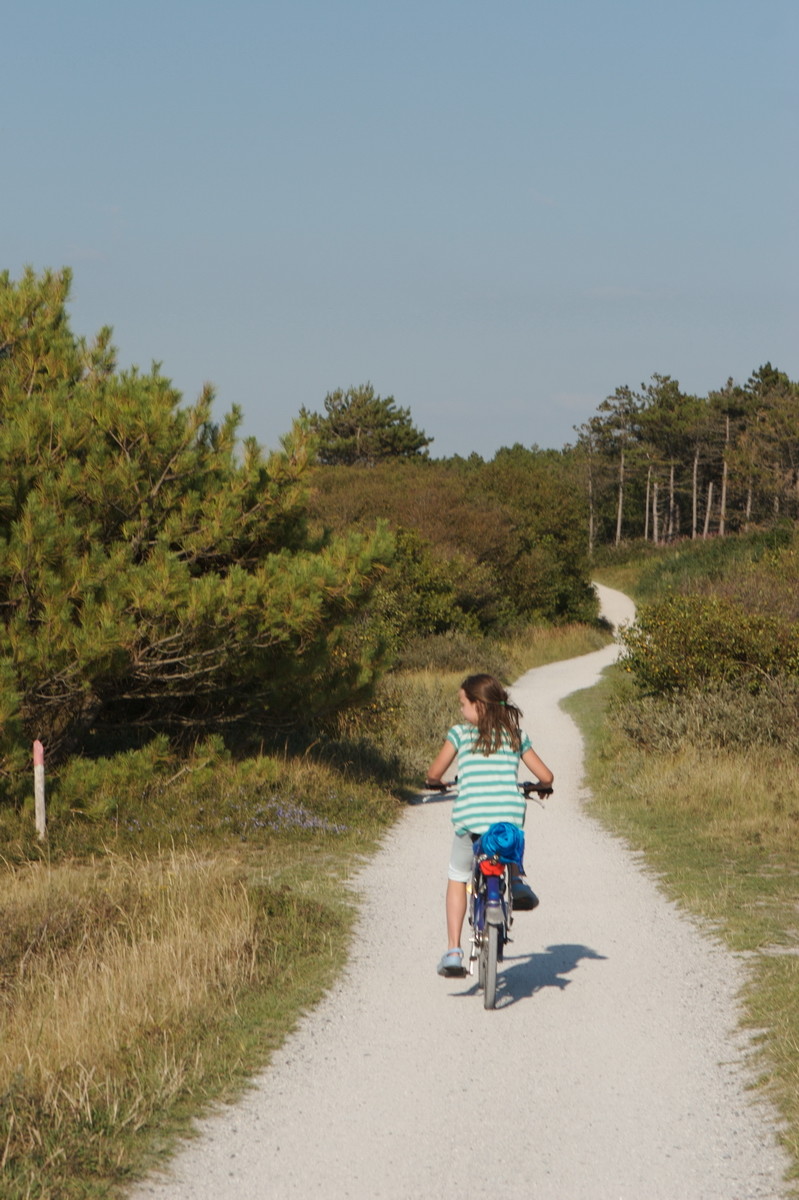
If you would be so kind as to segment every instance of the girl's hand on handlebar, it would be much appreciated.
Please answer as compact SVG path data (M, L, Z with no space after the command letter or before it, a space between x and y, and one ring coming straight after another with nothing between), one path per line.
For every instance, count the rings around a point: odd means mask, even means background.
M451 799L454 794L453 789L457 783L457 779L450 781L435 780L425 779L423 786L423 792L428 793L436 793L441 794L443 799ZM422 795L422 802L424 803L431 798L429 795Z
M553 794L554 788L550 785L542 784L536 781L525 781L520 785L526 798L535 792L540 800Z

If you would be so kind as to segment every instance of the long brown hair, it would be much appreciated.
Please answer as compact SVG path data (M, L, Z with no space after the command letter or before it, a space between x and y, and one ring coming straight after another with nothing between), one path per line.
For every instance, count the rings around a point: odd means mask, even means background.
M518 751L521 746L520 720L522 713L510 700L508 692L494 676L487 674L475 674L467 677L460 686L467 697L475 706L478 714L478 735L473 748L487 756L499 750L506 738L513 750Z

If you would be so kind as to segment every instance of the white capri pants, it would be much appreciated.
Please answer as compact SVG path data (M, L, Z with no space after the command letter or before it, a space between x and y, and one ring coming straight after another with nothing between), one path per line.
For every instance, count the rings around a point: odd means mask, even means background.
M466 884L471 879L473 856L473 843L472 836L467 832L462 834L455 833L451 849L448 873L448 879Z

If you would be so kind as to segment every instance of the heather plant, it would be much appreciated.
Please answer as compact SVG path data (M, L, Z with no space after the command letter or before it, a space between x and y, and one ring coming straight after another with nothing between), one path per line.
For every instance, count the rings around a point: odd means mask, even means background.
M617 702L611 709L612 716L632 744L655 753L673 753L686 746L701 749L744 751L757 754L765 747L782 747L786 753L796 755L799 751L799 680L779 677L767 680L756 693L745 687L729 683L662 696L641 696Z
M45 847L34 837L31 796L17 813L9 808L0 814L0 851L7 862L52 861L107 853L156 854L169 845L196 850L228 844L280 844L310 839L366 836L374 826L390 819L395 802L381 787L360 782L332 765L336 757L331 746L323 756L311 754L301 757L261 754L243 759L235 759L218 736L199 743L190 753L176 753L161 735L142 748L104 758L91 759L75 756L48 780L48 837ZM399 784L398 773L384 770L385 784Z

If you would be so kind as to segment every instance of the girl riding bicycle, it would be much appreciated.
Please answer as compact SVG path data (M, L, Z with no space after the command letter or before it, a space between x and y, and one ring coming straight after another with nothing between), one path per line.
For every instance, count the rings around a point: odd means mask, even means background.
M455 833L450 857L446 903L448 950L438 963L437 972L442 975L464 975L463 954L460 944L467 903L466 885L471 876L473 835L483 834L494 822L505 821L521 827L524 823L526 802L516 786L519 763L523 761L539 782L549 787L555 777L533 749L528 736L520 729L521 712L511 701L506 690L496 678L487 674L475 674L465 678L459 690L460 707L464 720L450 729L445 742L429 769L426 780L432 785L440 784L444 773L457 757L459 794L453 806L452 817ZM516 908L533 908L538 901L519 875L513 884L514 904Z

